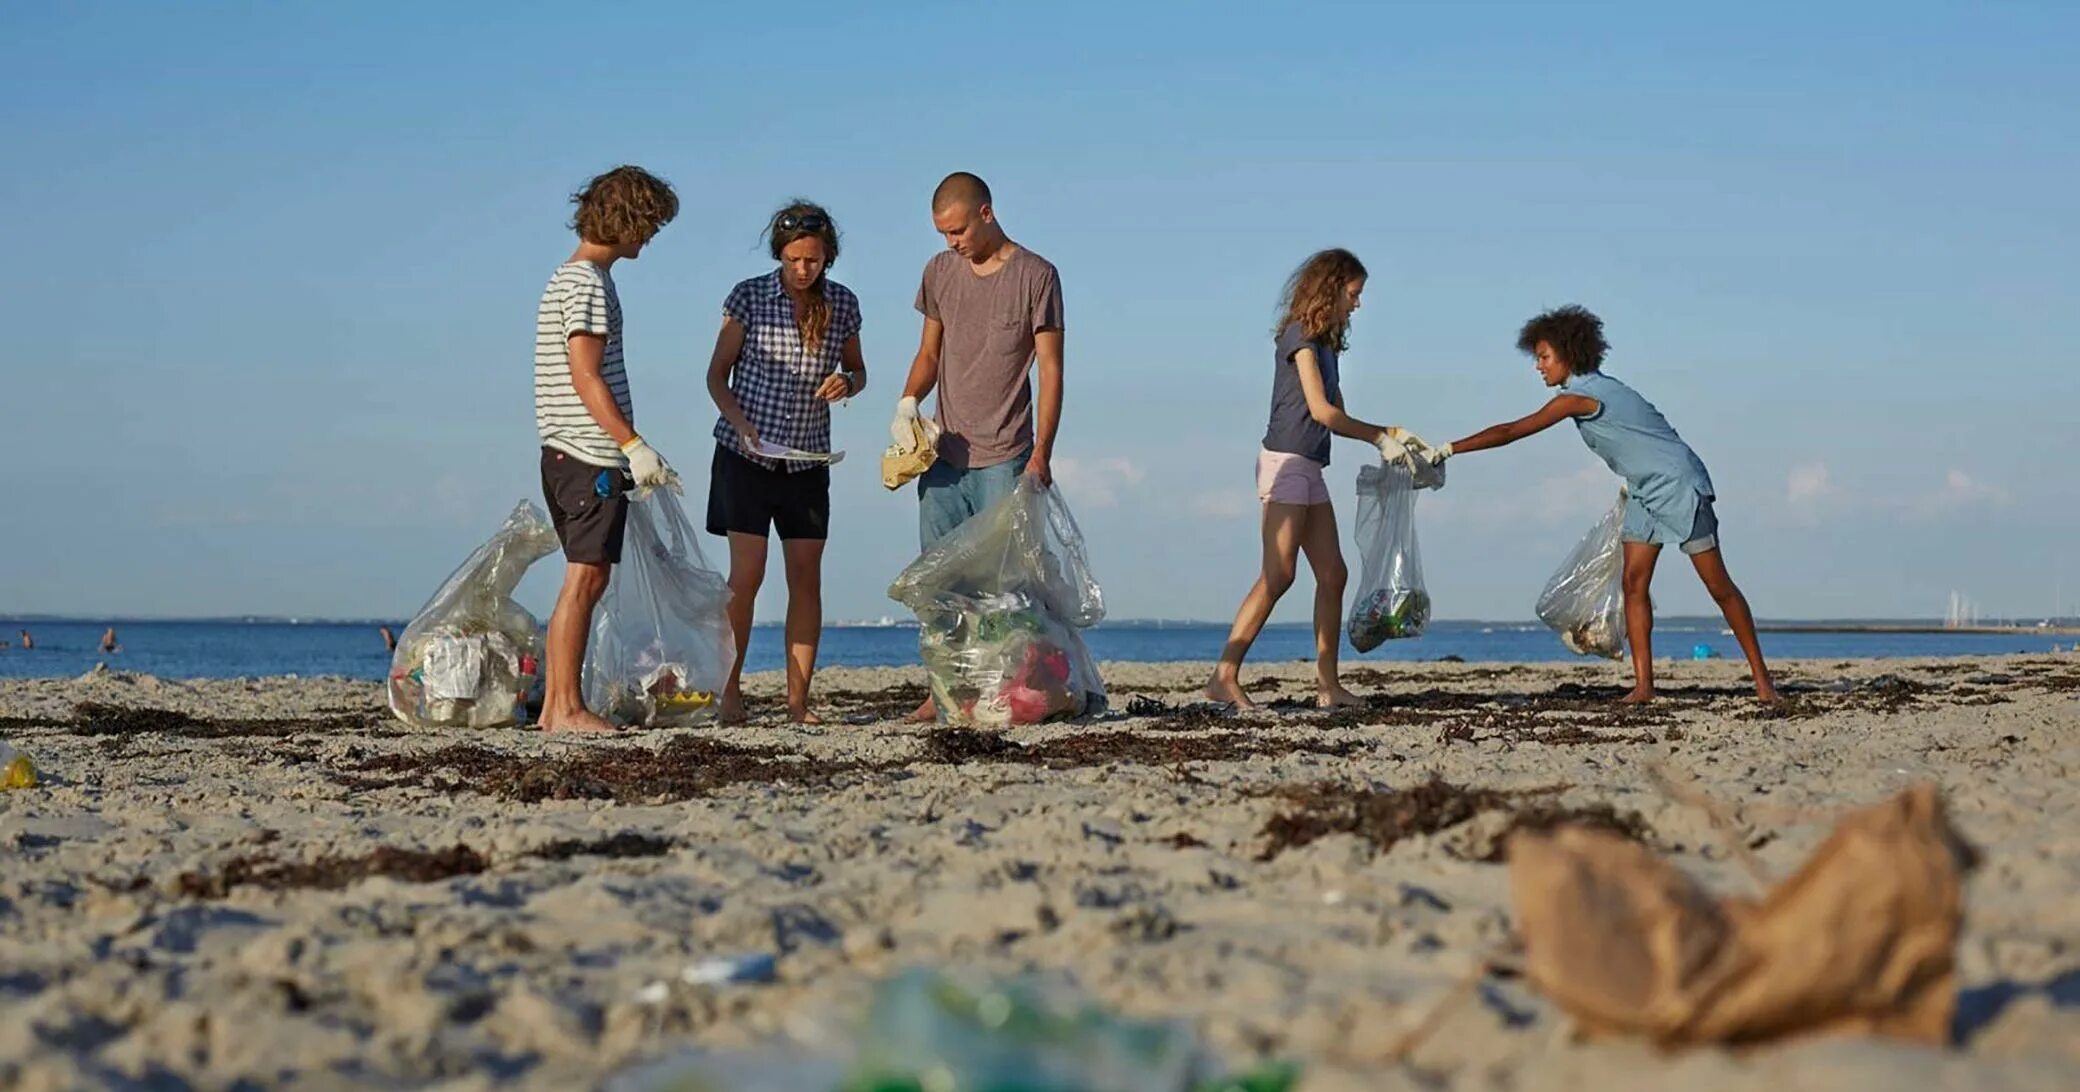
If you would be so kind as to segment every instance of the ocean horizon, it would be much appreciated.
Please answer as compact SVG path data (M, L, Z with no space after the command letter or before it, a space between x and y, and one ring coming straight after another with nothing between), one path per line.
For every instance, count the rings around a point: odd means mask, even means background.
M178 679L332 675L373 681L386 677L390 659L377 627L402 631L408 619L211 618L207 619L44 618L0 617L0 678L53 678L77 676L105 663L108 668ZM1924 632L1764 632L1763 647L1772 659L1932 657L2054 652L2074 646L2080 639L2059 633L1942 631L1935 620L1905 619L1766 620L1766 625L1928 626ZM1364 654L1342 646L1344 663L1439 661L1510 663L1570 662L1578 659L1537 621L1437 620L1420 637L1389 641ZM1136 619L1104 622L1084 632L1094 657L1101 661L1153 663L1214 660L1225 641L1228 622ZM919 663L913 618L828 623L819 646L819 667L903 667ZM1669 616L1656 623L1656 658L1739 658L1738 649L1718 618ZM1267 625L1249 657L1254 664L1311 660L1314 654L1311 626L1303 621ZM746 671L770 671L782 667L782 632L777 622L754 625ZM104 630L115 627L120 650L110 656L98 650ZM34 649L18 648L17 630L28 628L37 641Z

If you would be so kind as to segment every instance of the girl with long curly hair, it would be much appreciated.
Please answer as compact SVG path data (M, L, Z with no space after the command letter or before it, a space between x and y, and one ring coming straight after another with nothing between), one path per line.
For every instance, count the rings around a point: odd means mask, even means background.
M1287 281L1282 298L1275 347L1269 421L1258 458L1257 483L1262 509L1262 564L1260 574L1242 602L1205 695L1243 710L1254 707L1239 680L1241 663L1278 601L1296 580L1298 556L1304 551L1315 578L1314 626L1317 648L1317 693L1320 706L1332 707L1359 703L1340 683L1341 601L1348 577L1334 511L1322 473L1330 461L1331 434L1372 443L1386 459L1409 459L1408 444L1419 442L1400 427L1375 425L1350 416L1344 408L1340 384L1340 354L1347 349L1351 319L1359 305L1367 274L1364 265L1346 249L1330 249L1313 254Z

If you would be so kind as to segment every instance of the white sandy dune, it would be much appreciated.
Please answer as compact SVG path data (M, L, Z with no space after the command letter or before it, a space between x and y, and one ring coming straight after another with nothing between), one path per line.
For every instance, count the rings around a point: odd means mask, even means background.
M72 681L0 681L0 737L28 751L48 776L44 788L0 793L0 1088L587 1088L615 1069L686 1044L815 1043L837 1032L876 979L914 964L1058 970L1122 1013L1186 1021L1233 1062L1289 1057L1304 1064L1304 1089L2074 1089L2080 1077L2080 658L1783 664L1795 700L1783 716L1761 716L1734 664L1673 664L1666 702L1636 714L1611 709L1622 667L1431 664L1351 672L1370 709L1231 720L1174 712L1126 716L1132 698L1188 703L1206 665L1106 665L1116 713L1093 722L1011 731L1011 746L897 722L919 697L919 670L827 670L819 678L828 726L793 728L771 713L777 678L756 680L768 718L752 726L564 741L521 730L412 734L388 719L375 684L294 679L179 683L109 673ZM1704 815L1657 792L1646 768L1657 759L1736 810L1767 869L1787 875L1825 834L1829 815L1933 778L1985 860L1969 883L1958 1044L1948 1051L1847 1038L1665 1056L1633 1042L1579 1042L1561 1014L1515 979L1492 978L1409 1050L1403 1039L1478 961L1512 943L1505 866L1490 860L1509 813L1490 809L1430 832L1350 828L1352 790L1412 790L1432 779L1492 790L1558 789L1546 804L1636 814L1652 842L1721 890L1755 890ZM776 982L713 986L676 981L688 963L747 952L777 955ZM1255 673L1259 698L1307 694L1305 667L1279 664Z

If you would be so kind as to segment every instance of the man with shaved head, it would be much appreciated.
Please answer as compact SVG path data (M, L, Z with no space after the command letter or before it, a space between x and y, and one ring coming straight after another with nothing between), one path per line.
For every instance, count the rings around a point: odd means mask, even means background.
M921 543L924 550L1012 491L1022 474L1052 486L1051 459L1062 407L1064 313L1058 274L1052 263L1009 239L997 219L989 186L973 173L957 172L946 177L933 193L932 218L948 247L927 262L915 305L924 317L921 343L906 380L890 432L899 449L908 451L915 443L919 400L936 391L937 460L918 480ZM1037 359L1040 383L1037 413L1029 374ZM923 721L934 716L929 698L914 716Z
M944 179L933 194L932 220L949 247L927 262L915 305L924 317L921 343L906 381L890 433L900 448L913 444L919 400L937 391L938 461L919 478L921 544L926 548L1011 491L1022 473L1051 486L1051 457L1060 419L1063 385L1063 304L1057 271L1050 262L1009 239L997 219L989 187L973 173L955 172ZM1029 375L1037 359L1040 383L1037 410Z

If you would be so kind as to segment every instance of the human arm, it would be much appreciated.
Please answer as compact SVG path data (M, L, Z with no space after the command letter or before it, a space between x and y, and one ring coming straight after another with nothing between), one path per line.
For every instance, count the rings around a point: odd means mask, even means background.
M909 372L891 426L891 435L898 450L910 451L915 443L911 426L918 418L918 400L930 394L937 383L944 326L938 318L927 315L924 320L920 345ZM927 419L925 426L928 431L935 431L936 425Z
M1543 431L1563 420L1595 414L1601 405L1597 400L1576 394L1559 394L1533 414L1516 420L1495 425L1436 449L1439 460L1454 454L1500 447Z
M1380 438L1388 434L1388 428L1357 419L1347 414L1339 403L1330 399L1320 369L1318 357L1312 347L1303 345L1291 357L1312 419L1335 434L1376 444Z
M855 396L864 390L867 382L867 373L858 335L854 334L846 339L841 348L841 370L825 378L816 392L818 397L828 402L835 402Z
M730 374L741 353L746 337L745 328L735 316L725 315L707 370L707 386L712 399L725 419L749 449L755 450L759 441L757 429L744 412L729 386Z
M569 334L567 346L572 386L583 405L596 424L619 445L625 446L638 437L630 419L623 414L602 374L605 336L585 331Z
M1060 329L1044 329L1035 333L1035 349L1039 380L1039 387L1035 410L1035 443L1026 471L1044 486L1052 486L1051 457L1059 427L1064 387L1064 332Z
M655 487L676 481L676 476L660 454L635 432L631 421L622 413L601 373L605 342L604 337L587 332L574 332L568 338L567 347L572 386L591 417L616 444L629 463L630 475L639 487Z

